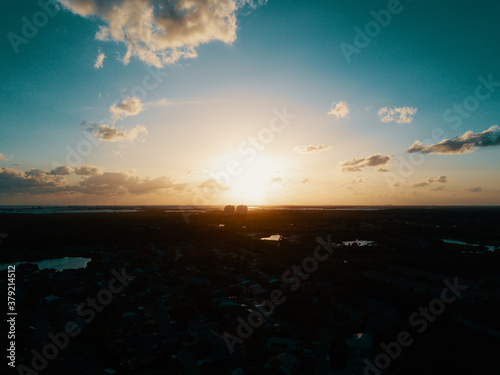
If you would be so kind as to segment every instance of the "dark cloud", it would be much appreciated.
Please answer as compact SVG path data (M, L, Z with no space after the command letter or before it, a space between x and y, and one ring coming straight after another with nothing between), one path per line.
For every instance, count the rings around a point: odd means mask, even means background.
M383 155L379 153L363 158L357 159L353 159L349 161L345 161L338 164L341 167L343 172L356 172L361 170L366 167L373 167L386 164L392 159L392 156L390 155L383 156Z
M138 195L156 193L166 189L173 189L182 190L185 185L178 184L174 184L170 178L162 177L150 180L149 178L140 178L136 176L132 176L126 173L118 172L107 172L102 174L84 178L79 185L79 190L85 194L97 194L102 195L125 194L129 193L131 194Z
M140 137L148 135L146 128L142 125L138 125L130 130L127 130L110 125L103 124L101 125L92 123L84 128L93 135L97 139L104 141L110 142L127 141L131 142Z
M91 165L86 165L79 167L75 168L74 172L75 172L76 175L87 176L94 175L98 175L102 173L102 168L98 168Z
M447 182L448 181L448 177L444 175L443 175L436 178L430 177L427 179L423 181L412 184L412 187L417 188L429 186L431 184L436 182L439 183L443 184ZM435 191L438 190L443 190L441 189L430 189Z
M487 147L500 145L500 127L494 125L487 130L478 133L474 133L471 131L467 131L464 135L451 139L444 140L436 144L424 145L419 141L417 141L406 151L410 153L435 154L461 154L474 152L475 148Z
M17 193L25 193L40 194L61 191L65 189L67 182L66 177L59 175L54 175L38 169L31 169L25 172L22 172L12 168L2 168L0 171L0 194Z
M92 195L96 194L101 195L129 194L138 195L154 193L167 193L172 190L182 191L187 185L175 183L172 179L165 177L161 177L153 179L137 177L127 173L117 172L109 172L87 176L81 176L82 180L76 185L69 185L65 176L55 174L37 169L30 169L29 171L23 172L10 168L2 168L0 171L0 194L24 194L79 193ZM95 167L87 166L82 167L93 172Z
M55 168L50 172L48 172L52 175L69 175L74 172L73 171L69 166L62 166Z

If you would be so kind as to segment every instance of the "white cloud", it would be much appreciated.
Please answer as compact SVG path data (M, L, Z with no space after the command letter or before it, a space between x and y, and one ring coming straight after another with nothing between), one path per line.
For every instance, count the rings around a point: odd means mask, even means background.
M95 38L102 41L112 41L124 43L127 49L126 53L121 59L124 64L128 64L131 57L135 56L149 65L160 67L177 61L182 58L193 58L197 56L196 49L199 45L213 41L220 41L230 44L236 40L237 25L236 12L247 5L254 7L258 4L262 4L266 1L230 0L110 0L106 1L96 0L58 0L64 7L74 13L84 17L96 16L104 22L96 33Z
M312 144L310 145L301 145L294 147L293 151L300 153L315 153L323 151L325 151L331 148L331 147L332 146L328 145L319 144L316 146Z
M98 55L95 62L94 67L95 69L99 69L103 67L103 62L106 57L106 55L99 50L98 53Z
M333 115L337 117L338 118L346 118L349 114L350 112L348 104L344 101L340 101L336 103L334 102L332 103L332 107L328 113L329 115Z
M142 104L141 100L135 97L128 97L121 102L113 104L110 108L110 113L113 120L113 124L121 117L136 116L144 110L143 102Z
M0 161L8 161L11 157L12 159L12 155L9 157L8 157L5 155L1 153L0 154Z
M411 123L413 120L413 116L417 113L417 108L409 107L396 107L392 108L384 107L379 109L378 114L382 122L390 122L395 121L398 123Z

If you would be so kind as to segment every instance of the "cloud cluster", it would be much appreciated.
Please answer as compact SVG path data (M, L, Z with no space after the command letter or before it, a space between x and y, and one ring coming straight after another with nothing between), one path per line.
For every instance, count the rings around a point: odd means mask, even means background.
M476 147L483 147L496 146L500 145L500 126L494 125L489 128L489 129L482 132L475 133L471 131L467 131L464 135L449 139L444 140L436 144L426 145L419 141L414 142L407 151L409 153L436 154L455 154L472 153Z
M106 55L99 50L98 53L98 55L95 62L94 67L95 69L99 69L103 67L103 64L105 57L106 59Z
M331 148L331 146L329 145L318 144L317 146L310 144L312 145L301 145L294 147L293 151L300 153L315 153L327 150Z
M37 169L31 169L25 172L20 171L10 168L4 168L0 169L0 194L39 194L62 193L74 194L78 193L92 195L104 195L127 194L138 195L156 193L165 193L172 190L182 191L187 185L175 183L171 178L161 177L153 179L137 177L129 173L117 172L108 172L102 173L100 169L87 165L75 169L73 172L81 177L80 183L73 185L69 185L65 176L57 173L65 173L72 168L63 166L56 168L51 172L47 172Z
M384 156L379 153L370 156L358 159L353 159L348 161L340 162L338 167L341 167L343 172L357 172L361 170L366 167L373 167L386 164L392 159L392 155L388 155Z
M253 7L268 0L261 0L257 2L245 0L110 0L57 0L65 8L76 14L85 17L95 16L104 22L96 33L95 38L102 41L112 41L124 43L127 49L125 54L121 59L124 64L128 64L131 57L135 56L149 65L159 67L175 62L182 58L193 58L197 56L196 49L199 45L213 41L221 41L225 43L233 43L236 39L237 25L236 14L238 10L248 4Z
M444 175L443 175L436 178L430 177L423 181L422 181L412 184L412 187L417 188L425 187L430 185L435 182L443 184L448 182L448 177ZM436 191L441 190L444 188L442 187L438 188L434 188L430 190Z
M417 113L417 108L409 107L396 107L392 108L384 107L379 109L378 114L380 118L381 122L390 122L394 121L398 123L411 123L413 120L413 116Z
M338 118L346 118L349 114L350 112L348 104L344 101L341 101L337 102L333 102L330 110L328 113L329 115L333 115Z
M65 189L67 182L66 177L49 173L38 169L31 169L25 172L18 171L12 168L2 168L0 171L0 193L23 193L32 192L41 193L58 192Z
M84 178L78 185L78 191L84 194L113 195L131 194L138 195L156 193L166 189L184 190L186 184L175 184L171 178L163 177L152 179L133 176L127 173L115 172L105 172L105 173Z
M93 137L99 140L110 142L126 141L131 142L139 138L145 137L148 133L146 128L141 125L136 125L133 129L128 130L115 126L116 122L121 118L138 115L140 113L144 110L144 106L140 99L133 97L129 97L119 102L111 105L109 109L110 115L110 125L103 123L103 124L82 122L82 128L93 135Z
M77 175L83 176L96 175L102 174L102 169L91 165L82 165L84 166L77 167L73 170L70 166L60 166L55 168L48 173L51 175L55 175L62 176L69 175L73 173Z

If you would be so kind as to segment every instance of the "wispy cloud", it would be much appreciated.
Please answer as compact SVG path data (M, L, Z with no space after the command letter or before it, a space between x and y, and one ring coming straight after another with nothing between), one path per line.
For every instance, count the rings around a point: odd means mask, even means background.
M301 153L315 153L327 150L331 148L331 146L329 145L318 144L317 146L312 144L310 145L303 145L295 146L293 150L296 152Z
M381 122L385 122L385 123L394 121L398 123L411 123L413 120L413 116L417 113L417 108L409 107L396 107L392 108L384 107L379 109L378 114L380 118Z
M131 57L135 56L149 65L160 67L177 61L182 58L193 58L197 56L196 48L200 45L213 41L221 41L225 43L231 43L236 40L237 24L237 11L248 5L254 7L258 4L262 4L266 1L231 0L213 1L175 1L153 0L112 0L108 1L92 0L57 0L68 10L83 17L95 16L104 22L95 35L96 39L103 41L113 41L125 44L127 53L120 59L124 64L128 64Z
M102 125L92 123L85 128L85 129L93 135L97 139L104 141L111 142L126 141L131 142L139 138L145 137L148 133L146 128L142 125L138 125L132 129L128 130L121 128L116 127L113 125L102 124Z
M467 131L464 135L449 139L444 140L436 144L426 145L419 141L414 142L407 151L409 153L436 154L455 154L472 153L477 148L496 146L500 145L500 126L494 125L489 128L489 129L482 132L475 133L471 131Z
M103 63L105 58L106 58L106 55L99 50L101 49L99 49L97 58L96 59L94 66L95 69L99 69L103 67Z
M173 104L166 99L167 98L162 98L162 99L152 102L144 103L148 106L162 106L170 104Z
M8 161L11 157L12 159L12 155L11 155L8 157L5 155L1 153L0 154L0 161Z
M348 104L344 101L341 101L337 102L333 102L330 110L327 114L332 115L338 118L345 118L349 115L350 111Z
M278 176L276 177L274 177L270 179L270 182L271 184L276 183L283 182L283 178L282 178Z
M467 191L473 193L477 193L482 192L482 187L475 187L467 189Z
M448 177L444 175L443 175L436 178L430 177L423 181L422 181L412 184L412 187L417 188L425 187L430 185L431 184L436 182L439 183L443 184L448 182Z
M384 156L379 153L370 156L358 159L353 159L348 161L344 161L339 163L339 167L341 167L343 172L356 172L361 170L366 167L372 167L387 164L391 160L393 156L389 155Z

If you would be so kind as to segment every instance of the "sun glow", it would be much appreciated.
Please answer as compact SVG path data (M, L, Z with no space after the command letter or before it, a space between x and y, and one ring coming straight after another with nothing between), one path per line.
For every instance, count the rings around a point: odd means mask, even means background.
M283 180L284 163L274 159L261 157L245 165L241 165L241 172L233 177L229 184L230 189L226 198L234 200L234 204L266 204L268 199L272 193L278 191L282 188Z

